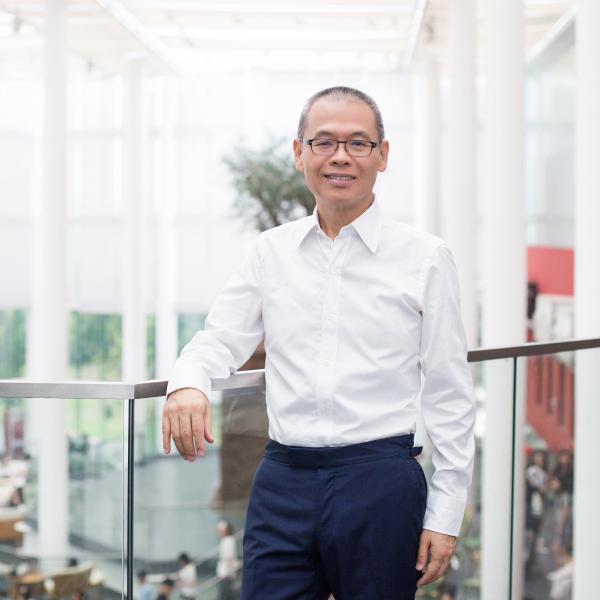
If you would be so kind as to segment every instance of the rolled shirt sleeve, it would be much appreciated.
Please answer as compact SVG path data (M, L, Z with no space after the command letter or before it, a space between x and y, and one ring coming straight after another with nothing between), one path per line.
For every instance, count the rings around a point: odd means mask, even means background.
M430 530L455 536L459 533L466 503L467 493L472 477L475 444L474 439L475 406L472 376L467 361L467 348L466 337L460 311L459 287L456 267L451 251L445 244L441 244L435 250L431 259L426 262L422 280L423 302L421 339L419 360L425 378L421 391L421 409L426 429L433 445L432 461L434 470L430 483L423 527Z
M214 300L206 320L205 329L197 332L182 350L169 379L167 390L167 396L173 391L186 387L196 388L207 395L212 390L211 379L225 379L237 370L253 353L264 336L262 316L262 290L263 270L259 247L260 236L251 246L246 256Z

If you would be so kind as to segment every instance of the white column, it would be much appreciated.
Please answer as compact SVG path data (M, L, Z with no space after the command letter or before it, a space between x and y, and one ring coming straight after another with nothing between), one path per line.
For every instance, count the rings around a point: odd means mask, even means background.
M124 134L124 231L122 284L123 294L123 349L122 376L125 381L132 382L145 380L146 332L146 315L144 303L144 286L143 235L144 213L142 197L142 73L142 58L129 59L125 90Z
M462 312L469 348L478 346L477 299L476 291L477 257L476 163L475 158L477 119L475 93L475 51L476 17L474 0L453 0L448 6L448 72L450 85L447 98L447 133L445 159L447 163L446 202L446 218L443 236L452 250L457 264L460 284Z
M28 339L28 374L31 379L42 381L63 380L67 377L68 355L68 309L66 247L67 229L66 187L67 109L67 0L48 0L45 4L44 64L43 171L44 182L41 205L36 213L36 234L34 252L31 323ZM66 400L40 399L33 402L37 426L39 550L41 556L66 556L68 536L68 479L66 425Z
M157 233L158 252L156 320L157 329L156 340L157 378L168 378L177 356L177 317L175 309L176 279L175 242L174 221L177 184L175 159L176 155L175 130L176 95L172 82L167 82L163 92L164 102L164 119L162 137L162 162L164 169L162 192L159 199Z
M177 189L175 124L176 106L176 85L168 79L163 90L164 106L164 117L162 137L162 158L163 170L162 189L159 202L157 230L158 258L158 272L156 292L157 296L156 307L156 362L158 379L168 379L177 357L177 315L175 307L177 266L176 261L175 232L175 205ZM162 411L164 399L157 399L154 406L156 425L156 449L162 453Z
M414 138L415 142L415 177L414 181L415 195L415 227L440 236L440 170L441 160L440 156L441 136L441 102L439 65L433 57L427 56L423 64L423 73L415 83L415 117L416 125Z
M526 338L526 267L523 178L524 136L524 29L522 0L486 0L485 30L487 51L485 56L484 175L482 266L482 342L484 346L506 345L523 343ZM510 559L512 420L511 383L505 375L497 378L498 368L494 361L486 365L485 378L487 396L486 409L486 429L483 458L482 543L482 600L504 600L509 597ZM523 408L517 405L518 431L522 429ZM517 457L522 456L523 448L522 436L517 436ZM517 549L513 570L521 568ZM518 585L522 576L516 572L512 580ZM523 478L518 472L515 480L520 484ZM518 393L520 404L524 396Z
M600 253L600 238L596 229L600 221L600 170L598 166L600 131L600 120L597 113L600 102L600 40L596 34L600 25L600 3L596 0L579 0L576 30L576 63L577 67L576 94L576 194L575 217L575 329L577 338L600 337L600 313L597 308L600 295L600 271L597 264ZM594 560L600 523L598 504L600 493L598 433L600 429L600 404L598 394L600 387L600 350L584 350L576 353L575 453L574 528L574 600L586 600L598 595L597 565Z

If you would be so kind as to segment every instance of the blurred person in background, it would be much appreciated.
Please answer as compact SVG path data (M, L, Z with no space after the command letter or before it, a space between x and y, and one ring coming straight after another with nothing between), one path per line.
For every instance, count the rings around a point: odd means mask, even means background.
M179 569L177 572L177 585L181 598L185 600L195 600L198 593L198 580L196 566L191 560L188 554L184 552L179 555L178 560Z
M545 454L541 451L534 451L531 456L530 462L526 468L525 474L526 482L526 537L528 541L527 545L528 549L526 568L528 573L536 567L536 553L545 551L543 537L540 537L540 533L545 510L545 497L548 490L548 484L549 480L545 465Z
M171 600L171 595L173 592L175 586L175 582L173 579L166 577L159 585L156 600Z
M138 593L138 600L153 600L154 595L154 591L153 587L147 580L147 572L144 570L140 570L137 574L138 586L139 584Z
M220 520L217 525L218 534L220 538L218 560L216 570L216 574L219 580L219 584L220 600L235 600L235 595L233 589L233 585L235 577L240 565L237 555L236 548L236 543L231 524L225 520Z

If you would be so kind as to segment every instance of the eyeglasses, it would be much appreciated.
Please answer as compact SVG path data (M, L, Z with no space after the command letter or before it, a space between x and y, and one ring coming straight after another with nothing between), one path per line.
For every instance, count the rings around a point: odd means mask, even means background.
M309 145L314 154L321 155L331 156L335 154L340 144L344 144L346 151L350 156L357 157L366 157L372 154L372 150L380 143L371 141L359 140L336 140L324 138L317 138L306 140L303 138L297 138L304 144Z

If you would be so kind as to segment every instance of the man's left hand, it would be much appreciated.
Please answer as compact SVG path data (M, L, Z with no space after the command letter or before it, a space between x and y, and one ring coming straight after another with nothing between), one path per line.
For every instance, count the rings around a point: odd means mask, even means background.
M456 547L456 537L440 533L425 529L423 529L421 534L417 560L416 569L425 571L422 576L417 582L417 587L423 586L441 577L447 570ZM427 559L430 554L430 559L427 564Z

